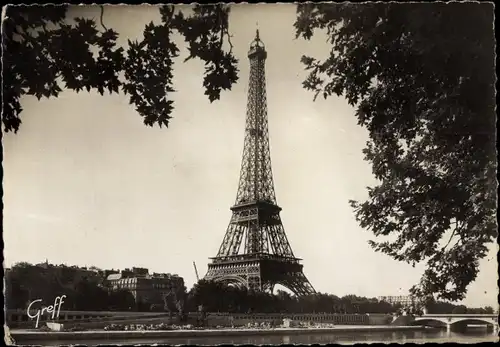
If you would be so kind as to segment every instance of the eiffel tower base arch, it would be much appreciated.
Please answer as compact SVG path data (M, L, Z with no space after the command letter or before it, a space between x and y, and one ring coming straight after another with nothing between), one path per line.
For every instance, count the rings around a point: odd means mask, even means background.
M240 261L230 261L214 262L210 264L207 274L204 279L219 282L235 285L239 287L246 287L248 290L272 293L275 285L279 284L287 288L297 296L301 296L314 293L314 289L309 283L302 271L302 265L292 259L278 259L281 257L273 257L276 259L261 259L262 255L259 257L252 258L245 255Z

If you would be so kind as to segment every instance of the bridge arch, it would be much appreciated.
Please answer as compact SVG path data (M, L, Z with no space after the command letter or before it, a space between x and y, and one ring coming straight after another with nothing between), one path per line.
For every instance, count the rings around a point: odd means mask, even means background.
M417 318L412 322L409 324L414 325L420 325L434 327L446 327L448 323L444 319L436 318Z
M494 325L495 323L492 319L482 318L469 318L463 317L465 318L460 318L452 320L449 324L453 325L456 324L478 325Z

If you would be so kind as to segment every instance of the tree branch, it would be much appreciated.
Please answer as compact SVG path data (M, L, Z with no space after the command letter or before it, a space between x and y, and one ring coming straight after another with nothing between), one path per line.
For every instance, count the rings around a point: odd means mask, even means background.
M313 99L313 101L317 101L316 100L321 91L320 89L317 89Z
M450 243L454 235L455 235L456 229L454 229L447 243L442 249L444 251Z
M230 54L232 51L233 47L230 37L231 39L231 35L229 33L227 25L223 20L220 20L220 31L221 29L220 38L220 49L222 49L223 42L225 34L226 35L227 35L229 46L230 44Z
M233 46L231 40L231 36L233 36L229 34L228 29L226 26L224 29L225 31L226 36L227 34L228 41L230 48L229 54L230 53L232 53Z
M446 249L450 243L452 239L455 235L457 231L457 230L461 229L461 228L463 224L462 224L459 226L457 221L453 222L456 223L457 226L454 229L447 243L442 249L443 252Z
M220 33L220 36L219 49L222 50L223 41L224 37L224 26L222 25Z
M106 31L108 30L104 24L103 22L104 6L102 5L100 5L101 10L100 19L100 23L102 26Z

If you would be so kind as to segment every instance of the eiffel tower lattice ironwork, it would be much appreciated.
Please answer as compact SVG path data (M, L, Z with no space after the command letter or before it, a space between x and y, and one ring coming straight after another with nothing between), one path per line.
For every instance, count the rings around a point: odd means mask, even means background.
M276 284L282 285L299 296L314 293L314 289L304 274L299 259L295 257L289 243L279 214L281 210L276 201L272 175L269 140L265 80L265 63L267 53L257 30L256 39L251 43L248 55L250 62L250 73L243 157L236 201L232 209L232 217L217 255L208 266L208 271L204 279L209 280L222 281L257 291L272 292Z

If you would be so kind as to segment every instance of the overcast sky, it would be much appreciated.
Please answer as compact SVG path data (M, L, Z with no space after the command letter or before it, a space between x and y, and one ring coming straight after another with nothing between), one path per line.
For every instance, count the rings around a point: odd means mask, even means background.
M185 49L175 68L175 112L169 129L145 127L126 96L64 91L57 99L38 101L30 96L23 99L22 127L17 135L9 133L4 136L4 217L5 267L20 261L62 263L104 268L147 267L150 271L176 273L184 277L188 288L195 282L194 260L202 277L206 273L208 258L216 255L231 216L229 208L235 200L243 145L249 63L246 55L257 25L268 52L266 70L271 153L276 193L286 233L296 256L303 259L305 273L316 290L340 295L353 294L365 296L402 295L418 280L423 267L413 268L372 250L368 244L371 234L357 225L348 200L366 198L366 187L375 183L368 163L364 161L361 151L367 140L367 132L357 125L353 110L343 98L334 97L313 101L313 95L301 87L305 74L299 60L303 53L321 58L330 50L323 37L318 36L312 41L294 40L295 5L234 5L229 19L235 54L240 61L240 81L231 91L223 93L220 101L210 104L202 88L203 64L197 61L181 64L186 55ZM115 6L106 8L104 16L105 25L119 32L121 45L129 39L140 39L145 24L161 19L156 6ZM482 261L477 281L471 286L465 303L472 306L487 305L497 306L497 263L494 250ZM71 13L99 18L99 7L82 6Z

